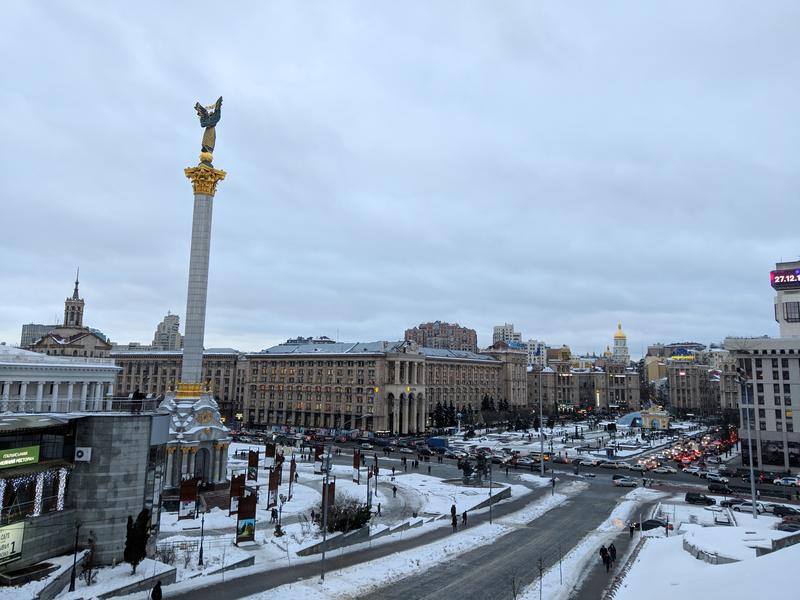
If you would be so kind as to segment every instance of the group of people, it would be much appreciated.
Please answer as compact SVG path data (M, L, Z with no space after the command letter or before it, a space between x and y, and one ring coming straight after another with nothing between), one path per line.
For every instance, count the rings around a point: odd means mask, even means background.
M617 556L616 549L612 542L607 548L602 544L599 552L600 556L608 574L615 561Z
M451 517L452 528L454 533L458 531L458 519L456 505L452 504L450 509ZM462 512L461 523L463 529L467 526L467 511Z

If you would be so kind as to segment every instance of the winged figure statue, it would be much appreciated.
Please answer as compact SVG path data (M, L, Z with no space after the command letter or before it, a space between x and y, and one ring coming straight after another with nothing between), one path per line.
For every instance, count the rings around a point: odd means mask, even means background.
M205 129L202 141L201 158L201 162L205 163L210 165L214 149L216 136L215 131L215 127L221 117L221 113L222 97L219 98L214 105L206 107L197 102L195 108L200 120L201 127Z

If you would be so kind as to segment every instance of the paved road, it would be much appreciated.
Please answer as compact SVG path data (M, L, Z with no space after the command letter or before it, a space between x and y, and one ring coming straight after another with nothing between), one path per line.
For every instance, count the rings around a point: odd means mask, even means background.
M361 597L361 600L404 600L411 598L418 600L463 600L466 594L471 600L510 600L512 596L512 580L518 588L531 584L538 575L537 563L541 556L545 570L557 563L560 553L565 553L596 528L606 519L622 493L629 491L603 485L592 485L588 490L529 524L498 539L494 543L481 546L420 574L415 574Z
M314 562L271 570L230 580L224 583L217 584L181 593L169 593L169 587L165 589L165 596L173 600L218 600L222 598L239 598L255 594L302 579L319 576L320 566L318 562ZM400 540L394 543L372 547L364 550L326 558L326 568L328 572L390 555L443 539L450 535L450 527L442 527L421 535ZM493 510L494 517L498 518L521 509L529 503L549 492L546 488L540 488L532 493L495 506ZM470 525L488 522L488 514L471 516Z

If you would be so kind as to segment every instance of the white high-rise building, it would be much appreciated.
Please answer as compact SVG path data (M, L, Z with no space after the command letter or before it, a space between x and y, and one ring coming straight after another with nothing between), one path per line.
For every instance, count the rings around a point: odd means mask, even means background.
M800 337L800 261L777 263L775 270L771 271L770 276L771 285L777 291L774 301L775 319L779 325L780 337Z
M543 368L547 365L547 350L545 342L539 340L531 339L527 341L528 364Z
M164 319L159 323L155 332L152 344L154 349L163 350L180 350L183 346L183 337L180 333L180 321L179 316L168 312Z
M493 331L493 345L500 341L509 342L514 341L521 342L521 333L514 331L514 325L506 323L504 325L498 326L494 326Z

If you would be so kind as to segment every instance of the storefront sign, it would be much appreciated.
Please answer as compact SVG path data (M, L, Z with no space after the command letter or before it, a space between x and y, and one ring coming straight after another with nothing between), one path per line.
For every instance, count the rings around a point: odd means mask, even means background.
M38 463L39 461L39 446L29 446L20 448L0 450L0 468L6 468Z
M20 558L21 554L24 534L24 523L18 523L0 528L0 565Z

